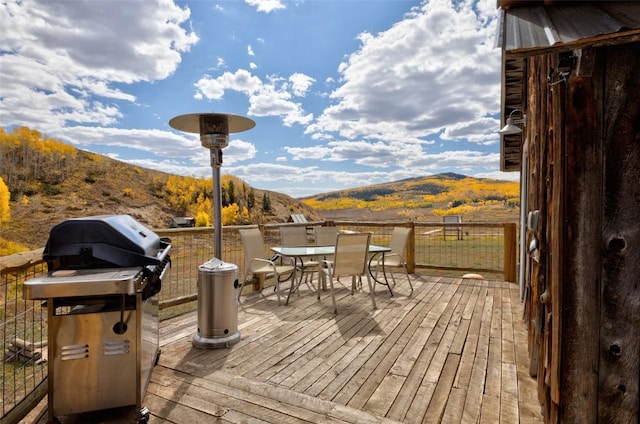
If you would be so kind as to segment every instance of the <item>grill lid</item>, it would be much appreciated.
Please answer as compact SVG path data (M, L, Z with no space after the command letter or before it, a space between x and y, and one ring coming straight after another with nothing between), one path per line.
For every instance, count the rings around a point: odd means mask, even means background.
M122 267L130 267L161 264L170 249L169 240L163 239L129 215L104 215L70 219L53 227L43 253L43 259L47 261L50 271L67 268L105 267L109 266Z

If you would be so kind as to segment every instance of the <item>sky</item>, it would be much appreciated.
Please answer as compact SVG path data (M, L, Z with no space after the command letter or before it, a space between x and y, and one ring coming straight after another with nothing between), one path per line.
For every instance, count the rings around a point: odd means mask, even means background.
M297 198L326 192L448 172L480 177L518 181L519 173L500 173L499 112L500 104L501 50L494 46L498 13L495 0L228 0L224 1L194 0L3 0L0 6L0 126L9 131L16 126L25 126L84 150L102 154L133 164L174 174L211 178L210 152L200 144L200 135L178 131L168 125L173 116L194 113L227 113L248 117L257 123L251 130L230 134L220 173L238 176L254 188L277 191Z

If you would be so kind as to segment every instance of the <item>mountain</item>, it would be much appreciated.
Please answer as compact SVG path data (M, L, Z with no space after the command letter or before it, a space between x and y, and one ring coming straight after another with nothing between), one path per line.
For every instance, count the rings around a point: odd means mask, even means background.
M306 204L321 213L326 219L347 220L355 216L362 220L410 220L430 222L442 221L442 216L451 214L464 215L465 221L483 221L487 222L504 221L517 222L519 201L519 182L490 179L475 178L455 173L445 173L423 177L411 178L392 182L345 190L319 194L300 199Z
M130 165L104 156L80 150L62 142L44 137L39 132L25 128L18 128L9 133L0 128L0 175L10 191L10 221L0 223L0 253L3 243L10 242L30 248L43 247L53 226L69 218L106 214L129 214L151 228L165 228L173 217L199 216L202 211L211 211L212 180L178 176ZM519 182L473 178L453 172L325 193L300 199L295 199L280 193L255 189L236 177L226 175L222 177L223 203L240 205L237 211L231 212L234 223L284 223L293 214L304 214L308 220L413 221L441 222L444 214L462 214L465 221L488 222L518 222ZM265 199L270 207L265 209Z
M10 133L0 129L0 175L10 192L10 220L0 223L0 243L4 240L31 248L43 247L53 226L69 218L107 214L128 214L151 228L166 228L173 217L196 216L196 207L211 212L212 180L178 176L135 166L104 156L77 149L65 143L42 136L39 132L25 128L19 128ZM308 220L322 220L321 216L300 201L280 193L255 189L238 178L222 176L223 201L231 197L240 207L237 213L237 224L252 223L286 222L291 214L304 214ZM263 207L265 197L270 205L266 212ZM246 215L241 212L249 204Z

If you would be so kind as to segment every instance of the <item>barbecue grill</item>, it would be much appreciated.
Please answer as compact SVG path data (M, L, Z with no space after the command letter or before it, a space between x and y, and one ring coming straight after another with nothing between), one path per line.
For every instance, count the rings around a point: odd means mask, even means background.
M171 240L162 238L128 215L106 215L67 220L57 225L51 231L42 257L48 264L48 275L24 282L24 296L28 299L45 299L48 311L48 406L49 422L53 422L60 416L131 405L139 407L138 421L146 422L149 412L142 404L152 369L159 359L158 306L157 295L170 267Z

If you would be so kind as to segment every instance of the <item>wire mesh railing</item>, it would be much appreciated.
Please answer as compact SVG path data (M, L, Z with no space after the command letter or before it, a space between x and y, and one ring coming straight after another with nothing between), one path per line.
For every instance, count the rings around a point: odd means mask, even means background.
M47 336L47 312L40 302L25 300L22 295L22 287L24 282L46 272L46 264L41 260L26 260L26 262L16 267L7 267L1 271L0 290L2 301L0 308L0 340L2 352L2 361L0 365L2 376L0 387L2 391L0 406L3 416L17 405L30 394L43 382L47 375L47 350L46 346Z
M388 246L394 226L409 227L413 229L407 248L406 258L410 272L438 273L442 271L453 271L462 276L462 272L486 272L501 275L505 281L515 281L516 247L516 224L476 223L445 224L440 223L335 221L298 224L270 224L260 225L267 249L280 244L279 228L284 225L301 225L307 227L311 244L313 227L323 225L335 226L342 232L371 232L371 244ZM47 310L42 301L24 300L22 293L24 281L47 273L41 250L0 259L0 347L3 353L0 413L11 422L30 410L29 403L38 401L37 390L41 398L46 392L46 376ZM161 310L173 312L161 314L161 318L181 313L186 305L196 309L198 267L214 256L214 228L156 229L158 236L171 238L171 271L163 283L159 298ZM238 268L238 279L245 276L244 254L238 230L244 226L223 226L223 261L236 264Z

